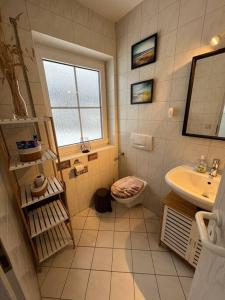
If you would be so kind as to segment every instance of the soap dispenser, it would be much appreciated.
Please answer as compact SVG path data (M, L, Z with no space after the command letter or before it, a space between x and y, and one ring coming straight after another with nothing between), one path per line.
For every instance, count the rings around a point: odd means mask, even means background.
M207 162L204 155L201 155L200 159L198 160L196 165L195 167L195 171L199 172L200 173L205 173L207 170Z

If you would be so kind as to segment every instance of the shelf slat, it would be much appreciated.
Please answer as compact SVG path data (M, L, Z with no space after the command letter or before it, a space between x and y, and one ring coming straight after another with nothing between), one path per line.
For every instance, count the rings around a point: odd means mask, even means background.
M14 119L0 119L0 125L4 125L19 124L36 123L45 121L49 120L49 117L32 117L28 118Z
M71 240L70 235L65 223L62 223L57 226L47 231L40 235L35 238L38 256L39 258L39 263L43 262L45 260L69 244Z
M31 238L33 238L54 227L68 219L68 216L66 211L61 201L59 200L55 200L55 201L33 210L28 213L29 224L31 233Z
M57 155L49 149L42 151L42 158L34 161L28 162L21 162L18 156L13 157L11 158L9 170L11 171L15 170L29 167L35 165L41 164L46 161L49 160L55 160L57 159Z
M48 182L48 186L47 190L44 195L38 197L34 197L31 195L30 186L21 187L21 206L22 208L26 207L35 203L37 203L43 200L53 196L59 194L63 192L63 187L59 180L55 177L49 177L47 178Z

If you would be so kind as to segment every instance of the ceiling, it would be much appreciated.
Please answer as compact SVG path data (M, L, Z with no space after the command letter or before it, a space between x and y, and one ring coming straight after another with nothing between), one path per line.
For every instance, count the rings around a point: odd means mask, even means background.
M144 0L78 0L80 3L96 12L110 20L114 22L116 22L125 15L136 6Z

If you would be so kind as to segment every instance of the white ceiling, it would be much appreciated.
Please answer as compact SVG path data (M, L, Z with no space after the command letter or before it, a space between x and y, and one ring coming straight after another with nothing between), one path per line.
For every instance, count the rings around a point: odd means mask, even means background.
M78 0L80 3L96 12L110 20L114 22L116 22L125 15L136 6L144 0Z

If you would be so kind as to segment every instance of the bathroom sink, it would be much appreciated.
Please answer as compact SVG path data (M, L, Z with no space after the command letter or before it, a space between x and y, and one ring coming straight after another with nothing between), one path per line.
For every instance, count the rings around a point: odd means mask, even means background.
M174 168L167 173L165 177L166 183L170 186L173 191L189 202L203 209L211 211L213 207L216 197L217 192L221 178L221 175L217 175L216 177L210 178L208 173L199 173L193 170L193 168L189 166L179 166Z

